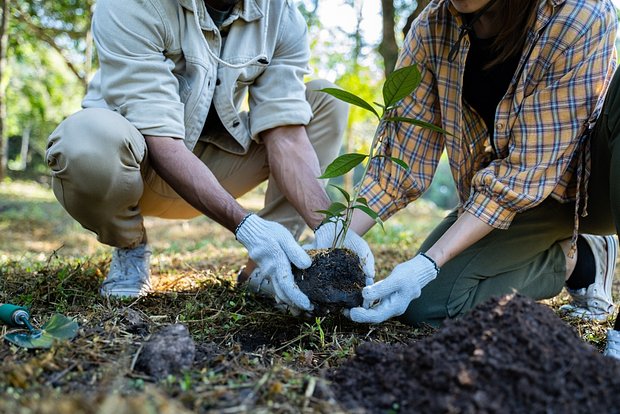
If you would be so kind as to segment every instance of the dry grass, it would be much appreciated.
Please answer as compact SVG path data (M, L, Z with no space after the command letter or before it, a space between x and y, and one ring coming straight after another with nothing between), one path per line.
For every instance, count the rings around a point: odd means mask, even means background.
M75 318L81 326L76 340L48 350L29 351L0 343L0 412L33 413L86 413L219 412L341 412L321 374L349 357L361 341L406 342L429 335L432 330L416 330L393 321L376 326L360 326L337 316L309 319L299 319L274 310L270 301L252 296L235 286L235 275L245 258L244 250L229 233L206 218L177 222L149 219L146 224L154 250L153 267L156 294L132 302L108 301L98 296L97 289L109 265L109 248L100 245L63 212L47 188L31 183L0 183L0 301L30 306L35 323L42 324L56 311ZM166 325L178 322L186 324L197 344L196 360L192 371L156 382L132 369L135 356L147 335ZM368 237L376 256L378 273L384 276L396 264L406 259L443 213L423 205L414 212L407 210L389 222L387 233L374 232ZM596 325L567 319L585 340L600 348L604 345L604 332L611 322ZM242 201L252 209L260 205L260 194L256 193ZM411 214L424 215L423 227L411 228ZM567 301L566 294L547 302L554 309ZM6 327L0 327L0 335L6 334Z

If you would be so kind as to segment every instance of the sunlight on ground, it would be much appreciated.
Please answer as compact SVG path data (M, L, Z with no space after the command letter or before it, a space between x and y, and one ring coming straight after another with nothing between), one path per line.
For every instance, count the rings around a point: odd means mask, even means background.
M99 243L93 233L84 229L64 211L48 187L32 182L0 182L0 262L45 263L55 258L76 258L82 260L93 258L104 266L99 271L99 277L103 278L109 264L111 247ZM207 281L213 281L213 274L224 275L232 281L247 259L245 250L229 231L206 217L200 217L190 220L167 220L148 217L144 220L153 254L151 265L154 291L170 292L192 291ZM395 215L385 225L385 232L378 225L370 231L366 238L375 251L378 279L384 277L390 272L395 260L406 260L415 253L415 249L446 212L436 208L433 204L422 200ZM252 211L259 211L263 203L264 188L260 187L238 200L242 205ZM394 258L394 246L400 246L402 257ZM311 233L308 229L302 238L311 237Z
M49 188L32 182L2 182L0 188L0 256L10 259L25 257L41 260L50 255L55 254L62 256L91 256L110 252L110 247L99 244L92 233L84 229L64 211ZM210 245L242 248L232 234L206 217L200 217L190 220L167 220L148 217L145 221L150 243L155 252L184 253L205 249ZM421 200L395 215L385 225L385 232L376 225L366 237L370 243L381 245L395 243L404 243L408 246L417 245L446 212L438 209L431 203ZM256 212L262 207L264 189L260 188L238 200L245 207Z

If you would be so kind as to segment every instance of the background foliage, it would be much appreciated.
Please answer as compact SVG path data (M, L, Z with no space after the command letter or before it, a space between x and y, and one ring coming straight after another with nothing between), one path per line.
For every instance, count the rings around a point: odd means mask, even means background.
M34 178L43 182L48 181L44 155L47 137L62 119L78 109L88 81L98 66L89 25L96 0L7 0L8 26L2 35L8 40L5 52L4 70L0 70L0 106L5 105L7 111L3 117L0 110L0 133L3 145L0 154L0 177ZM403 38L402 29L416 12L417 3L400 0L382 0L381 5L389 13L383 21L384 27L380 40L370 40L364 29L364 7L375 0L342 0L338 6L339 10L352 12L356 17L352 25L326 26L321 22L320 13L330 5L318 0L305 0L297 3L307 21L311 40L313 77L323 77L369 101L378 100L385 74L392 69L396 51ZM356 149L366 150L374 131L374 121L359 108L352 107L342 151L349 152ZM450 207L453 199L447 202L438 189L433 188L428 195L445 208ZM450 177L441 169L442 191L452 191ZM387 57L385 50L392 50L392 55ZM346 182L346 186L351 187L353 182ZM421 7L428 1L422 0Z

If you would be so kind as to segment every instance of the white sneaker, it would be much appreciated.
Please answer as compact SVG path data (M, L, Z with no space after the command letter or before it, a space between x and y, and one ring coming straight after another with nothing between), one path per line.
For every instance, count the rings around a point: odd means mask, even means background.
M152 250L144 243L134 248L115 248L113 254L109 272L100 289L100 295L121 298L132 298L144 296L151 291L150 276L150 258Z
M607 342L606 347L603 353L606 356L612 357L620 360L620 331L611 329L607 331Z
M567 289L573 300L572 304L563 305L560 310L566 312L571 316L585 319L603 321L607 319L614 311L615 307L612 296L612 287L616 263L616 258L618 250L618 240L615 235L603 236L587 235L581 235L590 247L594 255L596 272L594 283L586 288L573 290Z

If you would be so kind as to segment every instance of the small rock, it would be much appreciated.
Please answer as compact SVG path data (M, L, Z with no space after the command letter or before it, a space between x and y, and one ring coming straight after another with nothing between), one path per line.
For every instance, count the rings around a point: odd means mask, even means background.
M149 331L149 327L148 324L141 314L141 313L133 309L129 308L124 308L121 313L122 318L121 322L124 326L125 331L129 333L144 336L148 335Z
M196 349L195 344L189 333L188 329L183 324L174 324L166 327L151 336L151 338L144 343L135 365L136 370L140 371L150 376L160 379L166 378L169 375L179 374L184 370L190 369L194 360Z

